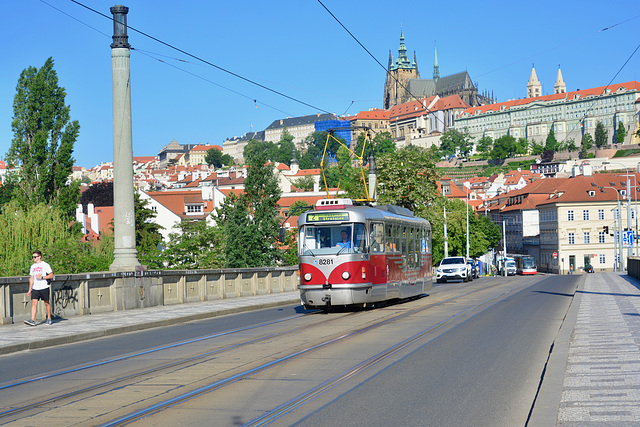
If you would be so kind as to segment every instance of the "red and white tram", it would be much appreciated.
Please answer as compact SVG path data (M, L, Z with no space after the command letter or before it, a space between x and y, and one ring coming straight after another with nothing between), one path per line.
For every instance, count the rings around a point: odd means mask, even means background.
M428 221L414 216L410 210L396 206L355 206L351 199L320 199L313 210L300 215L298 223L298 235L300 280L299 287L301 300L305 307L325 308L357 304L365 305L387 300L406 298L420 295L432 288L432 262L431 229Z

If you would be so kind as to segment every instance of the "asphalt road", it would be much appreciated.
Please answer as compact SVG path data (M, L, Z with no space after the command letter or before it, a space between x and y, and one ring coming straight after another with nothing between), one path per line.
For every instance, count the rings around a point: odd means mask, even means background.
M540 276L541 281L495 304L430 342L301 421L298 425L309 426L344 425L461 426L525 426L534 400L549 351L578 284L577 276Z

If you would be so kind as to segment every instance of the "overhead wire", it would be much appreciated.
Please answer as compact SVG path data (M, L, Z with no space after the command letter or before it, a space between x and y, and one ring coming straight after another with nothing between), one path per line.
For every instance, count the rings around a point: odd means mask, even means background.
M156 42L196 60L221 71L265 90L300 104L325 113L332 114L332 113L322 108L313 105L296 98L288 95L234 72L213 63L187 51L173 45L127 24L127 28ZM77 0L69 0L78 5L113 22L113 18L84 4Z
M254 98L220 84L214 81L197 74L158 58L158 56L184 63L192 63L189 61L181 58L164 55L132 47L130 48L134 53L139 53L173 68L200 79L223 89L252 101L256 104L259 104L289 116L294 115L290 113L258 100ZM43 3L55 10L66 16L87 27L108 38L111 38L112 36L95 27L90 25L44 0L39 0Z

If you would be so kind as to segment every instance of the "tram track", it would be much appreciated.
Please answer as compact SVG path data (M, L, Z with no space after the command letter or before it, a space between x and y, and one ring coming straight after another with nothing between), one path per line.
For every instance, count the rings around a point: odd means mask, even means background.
M349 339L440 305L452 302L470 295L504 285L500 282L486 287L471 289L463 289L450 296L419 307L407 310L402 306L388 305L378 311L383 318L347 332L338 332L318 342L297 349L287 350L283 356L272 355L265 363L255 363L245 369L236 369L221 378L172 397L136 410L101 425L124 425L162 411L167 408L227 386L315 351ZM327 328L330 324L344 323L345 318L358 318L377 310L355 312L329 318L317 316L318 320L306 325L302 325L276 332L271 332L177 360L67 392L64 392L36 402L24 402L28 404L0 412L0 423L15 421L15 417L21 414L27 415L35 410L65 401L82 399L86 395L98 393L104 394L129 382L180 367L185 368L197 367L225 353L263 342L294 335L295 333L314 328ZM445 326L457 321L491 303L502 298L507 294L516 292L529 286L534 280L526 280L520 285L486 299L461 312L457 313L444 321L423 330L401 342L389 347L375 356L353 366L330 380L312 388L253 421L251 425L262 425L301 405L397 352L437 331ZM148 355L165 350L174 350L179 347L225 336L241 335L246 332L307 316L315 317L314 313L303 315L293 316L273 322L261 324L144 351L24 381L19 381L1 386L0 392L29 384L35 381L49 380L72 373Z

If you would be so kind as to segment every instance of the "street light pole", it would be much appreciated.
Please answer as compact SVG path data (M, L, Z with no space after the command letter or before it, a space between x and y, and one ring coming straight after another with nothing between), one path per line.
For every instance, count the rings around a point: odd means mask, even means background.
M446 207L446 198L445 196L444 203L444 256L445 258L449 256L448 253L448 243L447 228Z
M467 194L466 201L466 252L466 256L468 260L469 258L470 245L469 242L469 187L466 187Z
M622 248L623 246L621 228L621 206L620 202L619 193L615 187L603 186L599 189L604 192L604 189L607 188L613 189L616 193L617 199L617 213L614 220L614 236L617 236L617 243L615 237L614 238L614 255L616 259L614 259L614 271L618 271L617 268L618 261L620 264L620 271L624 271L624 263L622 255ZM617 250L616 247L616 242L617 244Z
M631 209L630 186L630 182L628 169L626 165L622 163L605 161L601 163L604 165L615 163L623 166L627 180L626 183L627 210L627 230L632 231ZM622 242L622 228L621 214L619 210L620 219L619 223L620 239L620 247L621 267L621 271L624 271L624 263L622 260L622 251L623 247ZM628 243L627 246L627 259L632 255L633 247Z

